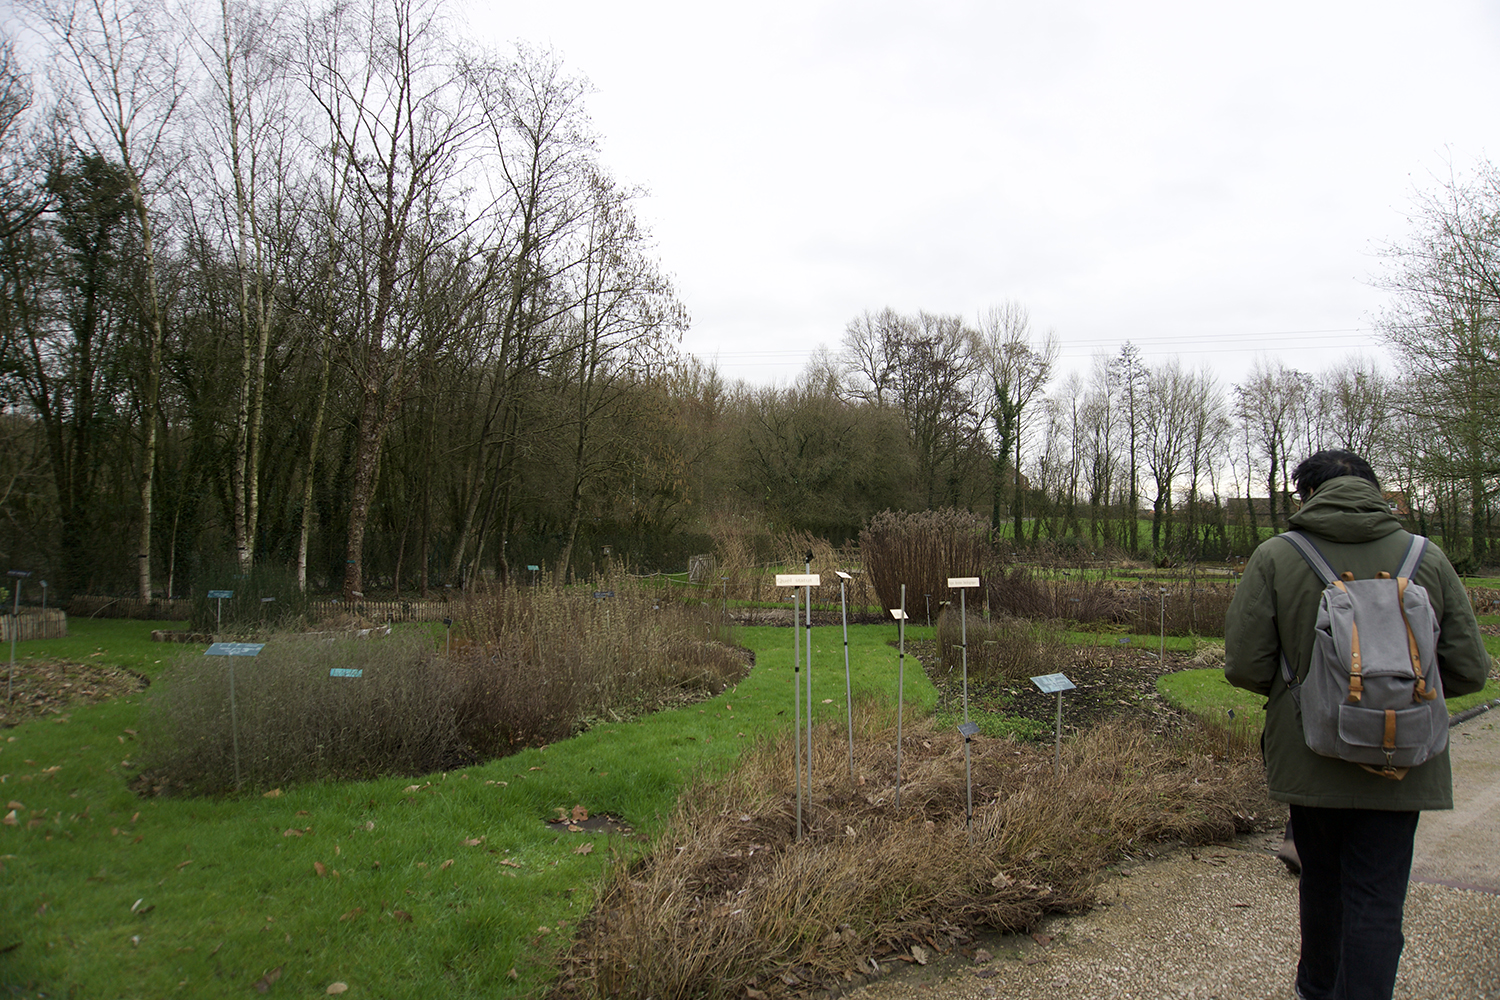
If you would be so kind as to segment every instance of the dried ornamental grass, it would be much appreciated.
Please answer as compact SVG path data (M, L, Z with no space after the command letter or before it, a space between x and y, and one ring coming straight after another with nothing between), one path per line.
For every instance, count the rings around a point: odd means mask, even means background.
M860 549L865 571L884 608L900 607L901 586L906 585L908 613L920 607L925 595L930 595L935 603L948 597L947 578L981 576L993 561L986 524L974 513L951 508L932 511L908 512L886 511L873 517L860 536Z
M1250 757L1222 764L1183 745L1169 747L1139 728L1109 724L1065 747L1063 781L1054 780L1049 751L1003 741L977 744L974 757L975 818L972 844L965 827L964 745L959 737L924 726L908 727L900 812L894 810L893 735L864 714L855 781L850 780L844 734L831 728L818 734L813 788L804 806L806 832L797 842L789 737L757 746L735 772L692 789L649 857L621 869L578 934L557 987L558 996L734 997L753 989L770 996L829 985L868 969L873 956L901 950L921 937L980 925L999 930L1027 929L1048 912L1078 910L1089 903L1097 871L1130 844L1152 839L1213 840L1243 829L1261 803L1258 763Z

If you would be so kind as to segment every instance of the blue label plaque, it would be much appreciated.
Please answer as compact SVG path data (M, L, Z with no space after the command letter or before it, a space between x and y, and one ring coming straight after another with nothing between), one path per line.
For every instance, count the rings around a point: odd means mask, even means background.
M1073 689L1077 686L1062 673L1031 677L1031 681L1044 693L1054 693Z

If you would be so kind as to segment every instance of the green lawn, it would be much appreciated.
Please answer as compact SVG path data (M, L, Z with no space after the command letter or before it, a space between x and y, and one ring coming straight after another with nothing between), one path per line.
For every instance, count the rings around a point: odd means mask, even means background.
M1243 726L1250 734L1257 735L1264 725L1264 698L1228 684L1219 668L1182 671L1159 678L1157 689L1170 704L1193 712L1211 723L1227 728ZM1480 692L1446 700L1450 716L1482 703L1500 700L1500 678L1492 675ZM1485 636L1485 644L1492 656L1500 656L1500 636ZM1497 616L1482 616L1483 621Z
M226 799L140 799L129 791L140 723L140 696L73 710L55 719L29 722L0 735L0 790L17 822L0 827L0 984L19 991L86 997L240 997L271 976L281 994L322 995L335 981L349 984L350 994L400 998L524 996L540 991L550 972L549 960L590 906L608 865L641 850L640 841L556 831L543 822L582 805L590 814L616 813L646 836L656 829L693 775L729 765L750 740L793 724L791 630L752 627L737 634L757 654L757 667L742 684L710 701L626 724L602 725L572 740L448 774L255 790ZM18 654L122 662L153 676L175 655L201 655L202 648L167 647L143 639L161 622L79 621L68 639L19 643ZM894 700L898 661L892 625L849 629L854 696ZM814 629L814 705L817 718L842 724L845 715L842 636L838 629ZM930 713L937 694L913 660L905 673L907 709Z

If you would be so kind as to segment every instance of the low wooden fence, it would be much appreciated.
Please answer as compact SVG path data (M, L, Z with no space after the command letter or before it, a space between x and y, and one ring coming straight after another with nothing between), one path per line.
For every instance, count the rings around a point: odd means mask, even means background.
M65 638L67 634L67 614L61 610L50 609L46 611L34 610L22 610L19 615L7 614L0 618L0 641L9 642L13 638L18 641L38 639Z

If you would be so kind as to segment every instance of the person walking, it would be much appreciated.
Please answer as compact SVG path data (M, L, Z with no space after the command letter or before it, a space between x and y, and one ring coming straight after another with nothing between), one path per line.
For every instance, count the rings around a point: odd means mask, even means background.
M1225 677L1231 684L1267 697L1263 752L1270 797L1288 803L1301 867L1299 890L1301 946L1294 991L1299 1000L1391 1000L1403 945L1402 919L1420 811L1453 808L1451 772L1447 748L1395 780L1351 762L1314 753L1305 743L1299 709L1280 670L1283 652L1300 683L1307 675L1324 581L1292 543L1272 538L1258 546L1249 559L1226 614ZM1390 509L1370 464L1352 451L1318 451L1298 465L1291 475L1303 505L1289 520L1292 527L1308 535L1337 572L1368 580L1383 571L1394 575L1412 541ZM1482 689L1491 666L1466 590L1447 556L1431 543L1412 575L1426 590L1441 630L1437 643L1437 662L1446 695L1462 695Z

